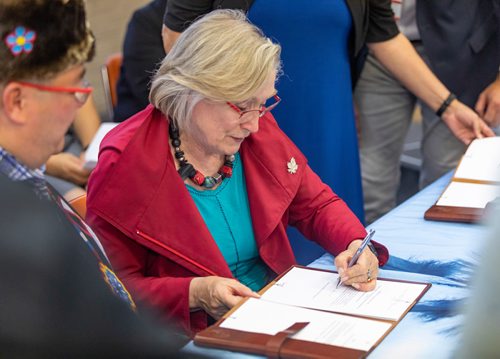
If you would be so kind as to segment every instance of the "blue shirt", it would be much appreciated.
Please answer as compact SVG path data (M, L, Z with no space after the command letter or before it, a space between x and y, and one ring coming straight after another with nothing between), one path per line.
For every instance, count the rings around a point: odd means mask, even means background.
M215 190L200 191L191 186L186 186L211 234L214 239L234 276L242 283L255 291L260 290L268 281L268 269L260 257L254 236L245 180L242 164L237 152L233 166L233 173L231 178L225 178Z

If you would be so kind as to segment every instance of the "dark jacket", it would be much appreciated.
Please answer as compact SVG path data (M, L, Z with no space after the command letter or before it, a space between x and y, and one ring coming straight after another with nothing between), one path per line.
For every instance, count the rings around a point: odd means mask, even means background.
M127 28L123 46L123 61L117 86L117 93L118 99L116 107L114 109L114 121L119 122L123 121L146 107L149 103L148 98L151 78L158 65L165 56L161 35L162 23L163 15L165 11L167 0L155 0L134 12Z
M478 96L484 89L497 78L500 62L500 25L499 4L498 0L417 0L417 23L426 54L429 60L431 68L438 78L467 105L474 106Z

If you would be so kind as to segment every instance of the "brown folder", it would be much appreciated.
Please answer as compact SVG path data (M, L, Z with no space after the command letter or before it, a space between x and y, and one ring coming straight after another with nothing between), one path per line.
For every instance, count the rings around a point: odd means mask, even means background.
M459 222L470 223L479 222L487 211L488 203L483 203L487 200L493 201L500 190L500 184L497 171L500 169L500 137L490 137L472 141L456 169L452 179L436 203L425 212L424 217L427 220ZM464 202L464 199L468 197L466 191L475 191L476 199L482 199L473 203L470 202L470 198ZM496 193L491 190L496 188Z
M424 219L428 220L441 221L453 222L470 223L476 223L480 221L484 214L485 210L486 209L480 208L454 207L455 206L440 206L436 204L428 209L424 214Z
M392 321L370 318L342 313L335 313L353 317L359 317L389 323L390 327L368 351L357 350L355 349L290 338L293 334L298 332L308 324L307 322L303 323L296 323L290 327L283 330L274 335L265 334L236 330L220 327L221 324L235 311L241 306L245 305L246 299L228 312L225 316L212 326L196 334L193 342L197 345L211 347L266 356L270 358L330 358L334 357L343 358L363 358L377 346L426 292L430 288L431 284L378 278L378 280L422 284L426 286L413 303L409 303L407 309L398 321ZM306 268L299 266L293 266L263 289L260 293L261 295L272 286L291 269L295 267ZM305 268L313 271L317 270L324 271L319 269Z
M458 178L454 176L439 198L434 205L431 206L424 214L424 219L428 220L453 222L470 223L479 223L488 211L488 206L490 202L486 204L484 208L463 207L439 205L438 203L448 187L453 183L460 182L473 184L478 186L487 185L500 185L500 182L476 180Z

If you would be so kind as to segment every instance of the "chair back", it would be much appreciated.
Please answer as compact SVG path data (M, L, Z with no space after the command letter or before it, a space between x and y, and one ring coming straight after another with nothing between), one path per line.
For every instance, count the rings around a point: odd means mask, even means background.
M116 87L118 79L120 74L120 70L123 59L122 53L116 53L109 56L106 60L105 64L101 68L101 74L103 83L107 109L109 118L112 120L113 116L113 110L117 103L117 94Z
M74 210L84 219L85 219L86 213L86 194L84 194L80 196L73 199L69 201L69 203Z

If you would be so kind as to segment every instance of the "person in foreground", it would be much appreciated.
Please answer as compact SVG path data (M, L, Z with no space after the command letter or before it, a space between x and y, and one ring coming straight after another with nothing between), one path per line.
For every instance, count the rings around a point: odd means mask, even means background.
M480 263L474 275L471 285L471 297L467 299L464 309L464 317L463 328L454 357L461 359L472 358L500 358L500 328L498 324L500 320L500 280L498 268L500 249L500 215L500 203L496 199L489 210L489 223L491 227L487 240L485 240L480 258Z
M285 232L288 225L296 226L303 234L336 256L335 263L346 285L365 291L374 290L379 266L388 260L388 250L380 245L364 250L356 266L347 269L347 264L366 234L365 229L341 199L310 169L304 156L279 128L270 111L282 101L274 88L280 69L280 47L264 36L259 29L249 23L243 13L235 10L217 10L198 20L183 33L162 63L153 80L150 95L151 105L117 127L103 140L98 164L89 181L87 219L100 236L117 273L138 299L146 300L192 333L205 328L212 319L217 319L244 297L252 296L278 274L287 269L296 262Z
M2 295L0 310L0 358L167 358L195 356L177 353L186 339L159 321L153 321L148 314L139 316L123 301L111 292L108 284L102 277L101 267L97 266L94 256L69 221L62 221L57 207L48 201L41 201L27 183L11 181L6 176L0 176L0 227L2 231L0 242L0 291Z
M75 117L75 112L83 105L92 89L83 86L84 64L92 58L94 51L94 38L87 24L83 0L1 0L0 5L0 226L0 292L2 296L0 310L0 357L10 358L99 357L172 357L183 343L180 337L160 324L138 316L134 311L135 305L126 289L115 275L98 239L89 227L71 209L59 194L46 183L42 166L51 155L60 151L64 143L64 136Z

